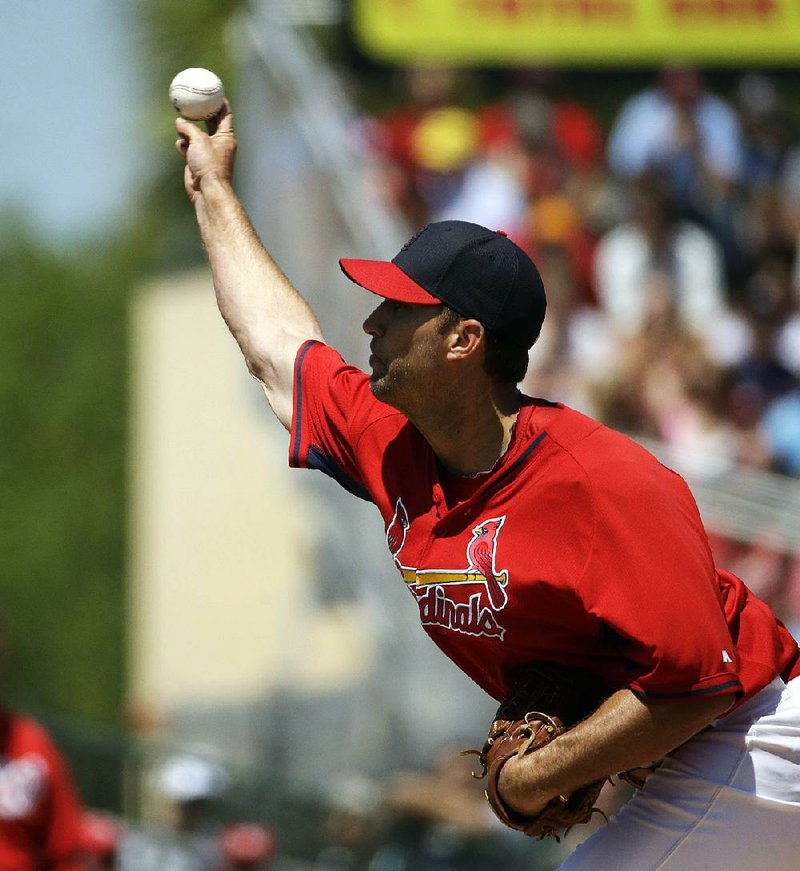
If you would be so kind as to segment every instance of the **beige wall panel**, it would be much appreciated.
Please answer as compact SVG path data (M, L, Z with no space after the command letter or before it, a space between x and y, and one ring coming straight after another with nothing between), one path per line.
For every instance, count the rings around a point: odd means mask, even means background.
M365 642L351 612L313 613L310 580L313 564L313 507L305 503L300 472L287 469L288 435L273 420L259 385L248 376L240 355L217 311L209 275L203 272L157 283L140 292L133 308L131 487L131 702L164 710L187 701L229 701L262 695L278 683L313 686L350 681L366 660Z

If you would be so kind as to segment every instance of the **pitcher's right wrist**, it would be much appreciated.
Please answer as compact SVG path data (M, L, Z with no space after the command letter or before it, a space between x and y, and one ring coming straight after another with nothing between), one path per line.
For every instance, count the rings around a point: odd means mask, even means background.
M204 173L197 181L197 191L204 197L209 200L220 198L227 198L235 195L232 187L230 178L223 177L216 172L211 170Z

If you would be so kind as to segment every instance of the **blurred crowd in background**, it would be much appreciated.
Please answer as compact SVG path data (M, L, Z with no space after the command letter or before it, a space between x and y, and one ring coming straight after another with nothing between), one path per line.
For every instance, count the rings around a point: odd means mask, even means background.
M456 749L446 747L425 769L395 772L381 782L352 773L326 785L324 803L317 818L305 823L314 833L304 851L286 849L276 827L258 822L222 823L225 791L233 786L226 783L224 768L209 759L189 752L167 759L154 773L154 786L161 805L160 814L148 823L134 825L105 812L85 811L80 825L81 863L64 867L64 871L296 871L536 871L548 871L596 827L591 824L565 842L536 845L502 826L495 818L472 776L472 764ZM629 795L629 789L622 785L610 786L599 802L608 813Z
M566 403L618 429L682 452L688 469L697 476L717 476L741 465L797 479L800 475L800 120L798 107L768 74L747 70L734 79L729 93L716 93L701 69L676 64L653 71L651 83L625 95L602 122L593 106L567 92L560 71L549 69L508 70L501 92L477 107L471 99L479 73L442 67L409 67L405 74L406 99L392 109L367 117L362 128L366 147L380 159L383 192L416 228L432 220L459 218L504 230L535 258L548 291L548 315L522 390ZM774 537L746 545L716 536L713 541L718 563L739 574L793 626L800 620L800 562Z
M460 218L504 230L534 257L543 274L550 304L544 333L534 350L526 391L561 400L624 430L649 435L701 455L712 473L739 463L800 477L800 268L796 245L800 234L800 130L777 88L765 74L743 73L730 99L710 91L699 69L672 66L655 74L652 85L626 98L606 130L591 107L564 93L556 70L512 71L507 91L483 106L470 105L470 86L476 74L446 68L412 67L407 71L407 102L366 122L366 139L383 161L385 191L415 228L431 220Z
M24 806L10 802L12 768L18 774L38 756L31 753L5 769L0 778L5 807L0 819L0 867L16 871L192 871L524 871L547 871L575 846L575 842L535 847L497 822L472 777L472 766L458 750L447 748L424 770L395 772L383 781L352 774L326 784L324 803L303 822L308 842L301 848L285 849L277 826L258 821L230 821L225 806L226 794L235 788L222 764L197 747L169 756L151 770L150 785L152 806L144 819L135 821L109 812L84 808L58 749L45 737L49 749L39 792L28 791ZM630 794L623 785L616 785L599 802L607 813ZM594 827L586 826L579 836L587 837Z

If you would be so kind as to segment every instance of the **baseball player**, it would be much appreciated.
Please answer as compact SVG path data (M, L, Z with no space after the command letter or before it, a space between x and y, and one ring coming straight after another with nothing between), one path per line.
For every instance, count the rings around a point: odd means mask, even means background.
M663 760L626 807L568 857L563 869L594 869L797 868L800 844L800 661L797 643L769 609L737 577L715 566L695 503L684 481L629 439L562 405L521 395L517 388L545 314L545 292L533 261L502 233L459 221L430 224L410 240L392 261L341 260L345 275L378 297L378 305L362 325L371 343L368 375L349 365L325 343L313 312L264 249L231 185L236 144L228 105L205 132L179 118L177 147L185 157L185 182L211 266L219 308L277 417L290 432L289 464L324 471L353 493L374 503L384 519L389 547L402 582L417 601L422 626L443 652L492 697L503 700L514 672L528 661L545 661L592 670L608 688L607 698L584 720L537 752L507 761L498 780L499 796L512 813L530 818L559 796L605 776Z

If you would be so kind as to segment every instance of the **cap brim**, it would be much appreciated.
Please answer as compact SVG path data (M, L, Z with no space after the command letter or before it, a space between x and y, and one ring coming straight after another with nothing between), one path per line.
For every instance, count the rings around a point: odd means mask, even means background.
M339 263L342 270L349 279L363 288L381 297L399 302L424 305L442 305L442 300L430 294L410 278L395 263L384 261L349 259L341 259Z

